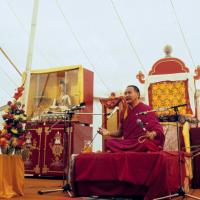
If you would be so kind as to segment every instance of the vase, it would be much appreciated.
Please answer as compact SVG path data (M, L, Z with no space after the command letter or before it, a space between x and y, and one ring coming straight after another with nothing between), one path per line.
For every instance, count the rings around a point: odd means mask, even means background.
M1 154L7 154L7 148L1 147Z
M1 154L5 154L10 155L14 154L14 148L7 148L1 147Z
M9 155L13 155L14 153L14 148L11 148L11 147L7 149L7 154Z
M19 155L21 155L21 148L15 148L14 150L14 154Z

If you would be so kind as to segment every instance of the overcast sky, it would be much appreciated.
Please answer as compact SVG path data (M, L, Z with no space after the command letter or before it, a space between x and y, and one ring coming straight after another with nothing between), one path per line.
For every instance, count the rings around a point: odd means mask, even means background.
M200 14L199 10L200 6L200 0L112 0L40 0L32 67L34 69L38 69L81 64L88 69L94 71L95 79L94 92L95 96L104 96L113 91L122 92L127 85L132 84L138 85L143 91L143 86L136 80L135 76L139 70L148 73L154 63L159 59L164 57L163 48L166 44L172 45L173 49L172 55L181 59L188 67L193 75L195 67L200 63L200 28L199 24ZM33 0L0 0L0 29L1 47L9 56L21 72L25 70L29 39L33 6ZM10 98L14 92L14 89L20 85L21 79L2 54L0 54L0 106L4 105Z

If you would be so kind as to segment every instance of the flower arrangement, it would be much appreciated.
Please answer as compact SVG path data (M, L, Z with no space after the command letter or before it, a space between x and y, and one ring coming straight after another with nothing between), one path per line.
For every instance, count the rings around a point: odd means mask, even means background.
M4 121L2 130L0 130L0 142L1 152L4 154L11 154L15 151L16 154L20 152L22 148L25 144L25 137L26 115L24 109L24 105L22 105L20 101L18 101L19 98L22 94L23 90L23 86L22 86L17 89L17 92L13 95L13 100L7 103L8 107L4 110L2 117Z

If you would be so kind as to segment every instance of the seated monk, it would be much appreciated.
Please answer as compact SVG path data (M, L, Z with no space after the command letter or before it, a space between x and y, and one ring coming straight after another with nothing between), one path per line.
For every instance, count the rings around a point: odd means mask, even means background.
M121 116L119 130L116 132L110 132L106 129L102 128L99 128L98 132L104 136L111 136L113 137L105 140L105 147L107 151L114 152L132 151L135 152L144 152L153 151L151 152L159 151L163 149L164 141L165 139L162 126L159 122L154 112L150 112L145 115L136 115L138 113L151 110L150 106L140 102L140 93L139 88L133 85L129 85L125 91L125 99L128 106L126 110L119 116ZM114 137L121 137L122 139L113 138Z

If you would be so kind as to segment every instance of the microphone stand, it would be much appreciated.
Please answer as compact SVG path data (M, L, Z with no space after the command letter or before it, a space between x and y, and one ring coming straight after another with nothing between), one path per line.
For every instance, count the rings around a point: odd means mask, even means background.
M178 191L174 194L168 195L169 196L165 196L158 198L153 199L155 200L159 200L171 198L182 196L183 198L188 197L195 199L200 200L200 198L193 195L188 194L184 191L182 181L183 183L182 170L181 164L182 166L181 159L181 146L180 137L179 126L179 122L178 107L185 106L183 105L176 105L178 106L173 106L168 109L174 109L175 113L176 125L177 134L178 148L178 163L179 179L179 187Z
M60 188L56 189L48 190L40 190L39 189L38 194L42 195L48 193L56 192L61 191L65 192L66 191L71 198L72 196L71 192L70 179L70 174L71 164L70 160L71 156L71 150L72 146L71 143L72 121L72 117L75 113L74 111L69 109L69 110L64 111L64 127L63 138L64 143L63 160L63 184L64 186ZM65 170L66 164L66 157L68 158L67 165L67 171L66 184L64 185ZM68 132L67 129L67 118L68 120ZM59 120L59 122L56 122L53 126L58 123L62 120ZM67 138L67 134L68 136L68 141ZM67 152L66 154L66 150L67 148Z
M76 113L74 109L69 109L65 111L62 114L64 114L64 130L63 134L64 142L63 161L63 187L57 189L47 190L39 190L38 193L39 194L41 195L49 193L61 191L64 192L66 191L68 193L69 197L71 197L73 196L71 192L72 190L70 183L70 179L71 179L70 175L71 165L72 144L71 143L72 121L73 114L84 115L110 115L113 113ZM65 169L66 161L66 157L68 158L67 165L67 172L66 183L64 186ZM90 144L91 145L95 138L98 132L97 132L93 138ZM54 124L51 128L57 124L63 120L60 120ZM67 127L67 120L68 122L68 130ZM67 138L67 134L68 136L68 141ZM66 154L66 150L67 148L67 152ZM78 108L77 110L79 110ZM58 113L60 114L62 113Z

